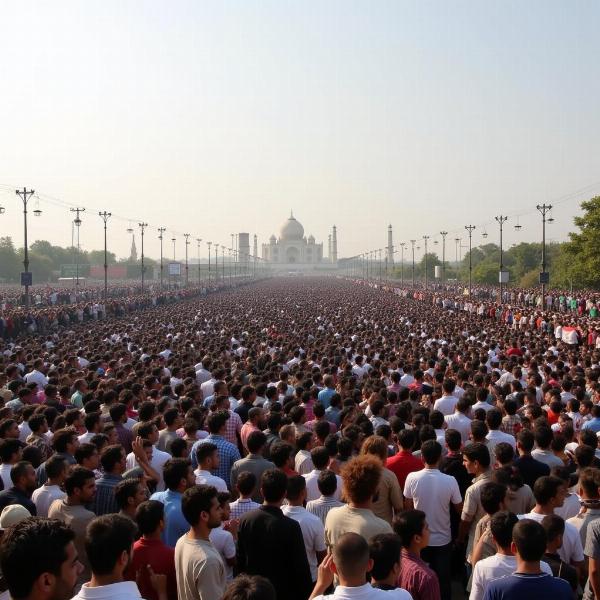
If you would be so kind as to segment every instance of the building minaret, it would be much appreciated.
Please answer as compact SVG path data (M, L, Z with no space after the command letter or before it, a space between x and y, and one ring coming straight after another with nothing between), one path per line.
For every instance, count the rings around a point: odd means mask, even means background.
M388 236L387 255L388 265L392 265L394 261L393 243L392 224L388 225Z
M337 241L337 229L335 225L333 226L332 239L332 261L333 263L337 263L338 258Z
M328 257L327 257L329 262L332 262L332 237L330 233L328 236Z
M132 243L130 252L129 263L133 263L137 262L137 252L135 242L135 235L132 235Z
M258 255L258 247L257 236L258 235L254 234L253 247L253 253L254 257L257 257Z

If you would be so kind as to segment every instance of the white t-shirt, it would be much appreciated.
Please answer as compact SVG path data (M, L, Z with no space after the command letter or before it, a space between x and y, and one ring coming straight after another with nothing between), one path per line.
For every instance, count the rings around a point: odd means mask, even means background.
M571 523L565 521L565 529L563 537L563 543L561 547L557 552L562 560L568 564L575 562L580 562L584 560L583 548L579 532ZM516 516L520 519L531 519L541 523L545 515L533 512Z
M149 465L159 474L159 480L157 484L156 491L164 491L165 487L163 477L163 466L172 457L169 453L158 450L155 446L152 449L152 457ZM137 461L133 452L130 452L126 458L126 467L128 470L138 467Z
M321 493L318 488L318 479L321 472L322 471L314 469L302 476L306 479L307 502L318 499L321 495ZM341 500L342 480L340 476L336 474L337 483L337 487L333 497L337 500Z
M391 590L381 590L373 587L368 583L358 587L353 587L337 586L333 594L324 595L320 595L314 598L314 600L412 600L411 594L406 590L399 588Z
M232 566L228 565L227 560L236 557L236 547L235 542L231 533L223 529L223 524L219 527L212 529L209 535L210 541L219 552L223 560L225 567L225 572L227 581L231 581L233 578L233 570Z
M473 572L469 600L482 600L487 586L491 581L511 574L515 572L517 565L515 556L509 556L500 554L496 554L476 562ZM541 561L540 566L541 570L546 573L552 575L551 569L547 563Z
M408 474L403 491L405 498L413 499L414 508L426 512L430 533L430 546L443 546L451 543L450 515L450 504L460 504L462 500L457 481L454 477L442 473L436 468L427 468Z
M49 508L54 500L65 498L66 494L56 485L47 485L45 484L34 491L31 498L36 507L37 517L47 517Z
M200 470L198 467L194 472L196 479L196 485L205 485L214 486L218 492L229 492L225 481L221 478L213 475L208 471Z
M317 552L322 552L326 551L324 526L320 518L313 514L308 512L304 507L286 505L282 507L282 512L287 516L297 521L300 525L310 569L313 582L317 580Z
M436 400L434 404L434 410L440 411L444 416L448 416L453 414L458 400L455 396L443 396Z
M462 441L464 443L468 441L471 430L471 424L472 420L464 414L459 412L455 412L452 414L445 417L445 421L448 429L454 429L460 432Z

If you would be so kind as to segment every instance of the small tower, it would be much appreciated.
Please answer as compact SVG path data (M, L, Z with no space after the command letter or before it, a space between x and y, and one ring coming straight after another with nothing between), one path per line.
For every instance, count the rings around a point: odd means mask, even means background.
M258 247L257 236L258 235L254 234L253 243L253 253L254 257L257 257L258 255Z
M138 259L137 257L137 253L135 241L135 235L132 235L132 241L129 260L130 263L136 263Z
M327 257L329 262L332 262L332 237L330 233L328 236L328 253Z
M393 265L394 260L393 243L392 224L388 225L388 231L387 254L388 265Z
M338 257L337 240L337 229L335 225L334 225L331 239L332 253L332 263L337 264Z

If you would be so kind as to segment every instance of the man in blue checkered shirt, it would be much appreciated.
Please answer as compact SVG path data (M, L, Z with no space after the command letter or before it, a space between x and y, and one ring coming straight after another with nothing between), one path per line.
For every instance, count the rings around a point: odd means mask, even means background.
M224 436L227 421L230 416L228 412L222 411L210 413L207 421L209 436L196 442L192 447L191 454L191 458L194 469L198 466L196 451L201 444L210 442L217 446L219 458L219 467L212 473L222 479L229 485L231 469L234 463L241 458L238 448L233 444L227 441Z

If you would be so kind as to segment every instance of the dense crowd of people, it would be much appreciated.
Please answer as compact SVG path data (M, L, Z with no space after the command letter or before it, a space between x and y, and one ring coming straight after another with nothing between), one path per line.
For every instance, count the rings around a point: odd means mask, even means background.
M504 304L481 292L469 298L459 288L414 289L349 279L299 277L274 279L208 293L200 288L119 298L106 302L129 308L39 326L0 331L0 561L4 596L19 600L313 600L317 599L516 600L539 593L561 599L600 599L600 355L599 326L593 298L541 299L527 291L511 291ZM43 315L62 307L35 308Z

